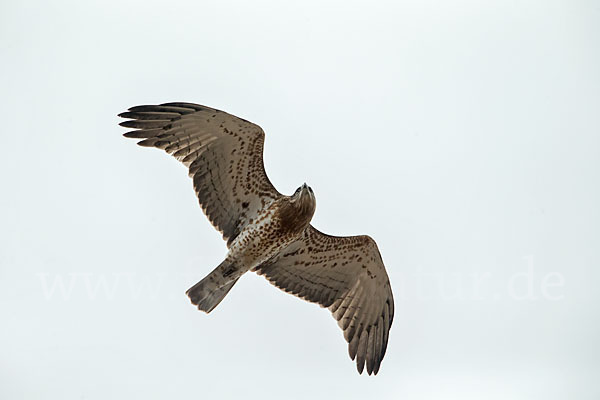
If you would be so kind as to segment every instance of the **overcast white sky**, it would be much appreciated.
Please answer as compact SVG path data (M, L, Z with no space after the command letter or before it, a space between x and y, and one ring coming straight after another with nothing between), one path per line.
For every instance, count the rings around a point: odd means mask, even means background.
M263 1L4 1L0 2L1 173L0 222L0 397L4 399L260 398L501 399L596 399L600 397L600 295L598 291L600 259L600 5L593 1L400 1L389 2ZM268 175L279 190L289 194L306 180L317 194L316 228L332 234L370 234L378 243L394 289L397 310L387 352L378 377L358 376L340 330L327 311L281 292L253 274L246 275L217 309L208 316L193 308L183 292L221 262L227 249L198 206L184 167L160 151L141 148L123 137L116 114L135 104L187 101L210 105L260 124L266 132L265 162Z

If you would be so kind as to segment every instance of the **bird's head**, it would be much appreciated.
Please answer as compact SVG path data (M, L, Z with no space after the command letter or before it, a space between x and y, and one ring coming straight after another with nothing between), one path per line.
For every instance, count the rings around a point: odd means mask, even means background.
M299 187L291 197L291 202L297 206L297 207L301 208L303 212L308 213L312 217L316 208L316 200L315 196L311 187L310 187L305 183Z

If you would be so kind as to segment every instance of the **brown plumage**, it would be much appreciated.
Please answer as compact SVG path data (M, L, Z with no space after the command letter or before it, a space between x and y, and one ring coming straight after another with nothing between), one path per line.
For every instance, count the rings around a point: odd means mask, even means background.
M136 129L123 136L139 139L138 145L160 148L177 158L187 167L202 209L227 242L228 252L223 262L202 280L187 291L192 303L207 314L217 306L241 276L249 270L255 271L286 292L328 308L344 332L351 358L356 360L358 370L361 374L365 366L369 375L378 372L386 350L394 312L394 302L388 277L376 243L369 236L336 237L321 233L310 224L317 203L311 188L304 184L291 196L282 195L272 185L265 172L263 162L264 133L259 126L216 109L189 103L167 103L133 107L118 116L130 119L119 125Z

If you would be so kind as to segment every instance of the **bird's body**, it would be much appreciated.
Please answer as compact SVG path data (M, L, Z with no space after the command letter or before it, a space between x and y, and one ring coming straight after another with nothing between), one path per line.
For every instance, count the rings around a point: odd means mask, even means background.
M291 196L281 195L269 181L264 170L262 156L264 133L257 125L223 112L207 107L189 103L168 103L157 106L136 106L119 116L132 119L120 125L138 129L127 133L126 137L145 139L137 144L164 149L187 166L203 211L227 242L228 252L223 262L203 279L187 291L192 303L205 312L210 312L218 305L241 276L251 270L263 275L272 283L283 290L330 309L344 333L351 358L356 359L359 372L366 366L368 374L377 373L386 349L394 311L393 297L381 256L373 239L367 236L337 237L323 234L310 225L316 206L315 196L311 188L304 184Z
M311 189L304 185L296 196L286 196L276 200L266 206L264 210L260 211L255 220L242 231L231 244L227 257L239 262L246 267L246 271L256 267L267 261L297 239L304 229L309 225L315 210L315 200Z
M237 280L245 273L267 262L299 238L304 229L309 225L315 209L315 199L311 189L305 183L294 196L285 196L266 204L264 209L259 211L257 215L231 243L225 260L208 276L187 291L192 303L198 305L199 309L206 312L212 311L218 304ZM222 287L227 287L226 291L221 292L222 296L218 296L213 292Z

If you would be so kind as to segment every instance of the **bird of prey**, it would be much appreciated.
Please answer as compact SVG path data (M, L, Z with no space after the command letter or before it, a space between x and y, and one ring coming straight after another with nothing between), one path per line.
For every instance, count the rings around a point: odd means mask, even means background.
M186 292L193 304L206 313L212 312L242 275L254 270L280 289L329 309L345 334L351 359L355 360L360 374L366 365L368 374L377 374L386 350L394 313L394 302L389 280L376 242L368 236L335 237L322 233L310 224L316 205L314 191L305 183L290 196L279 193L269 180L264 169L263 158L264 132L258 125L221 111L201 105L177 102L158 105L145 105L133 107L118 116L128 119L121 126L136 129L123 135L128 138L143 139L137 143L141 146L163 149L187 167L202 209L214 227L221 232L228 248L226 258L210 273Z

